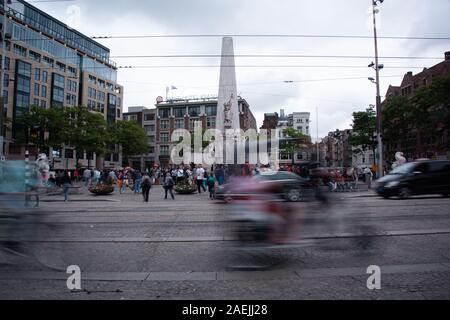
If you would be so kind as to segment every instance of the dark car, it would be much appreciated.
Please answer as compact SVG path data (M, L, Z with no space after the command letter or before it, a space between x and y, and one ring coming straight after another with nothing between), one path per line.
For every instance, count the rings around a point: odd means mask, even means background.
M440 194L448 198L450 191L450 161L437 161L425 160L405 164L396 168L387 175L377 181L376 190L378 194L386 198L397 196L401 198L408 198L413 195Z
M308 193L307 186L309 181L293 173L280 171L278 172L266 172L251 178L252 182L270 187L272 185L277 187L273 189L279 191L279 196L291 202L303 201ZM219 187L216 193L216 199L228 202L238 199L245 198L255 192L253 190L249 190L244 187L236 186L236 183L230 183Z

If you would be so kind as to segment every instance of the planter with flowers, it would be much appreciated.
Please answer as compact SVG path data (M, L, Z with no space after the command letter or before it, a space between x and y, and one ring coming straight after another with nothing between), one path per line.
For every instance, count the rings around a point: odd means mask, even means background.
M89 190L92 194L97 195L108 195L113 193L115 189L114 190L114 186L109 184L105 184L101 183L101 184L94 185L89 188Z
M179 194L194 194L197 190L196 186L195 185L188 182L179 182L175 187L175 191Z

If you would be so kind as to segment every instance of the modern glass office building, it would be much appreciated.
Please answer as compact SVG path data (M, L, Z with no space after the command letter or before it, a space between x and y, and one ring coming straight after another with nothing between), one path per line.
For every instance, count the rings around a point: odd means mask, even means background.
M5 0L0 0L0 23L6 10L7 20L5 35L6 51L0 53L6 57L4 75L5 116L13 121L7 126L5 134L4 153L8 159L23 159L25 146L16 143L25 132L14 120L32 105L48 108L55 105L68 107L82 105L95 112L101 113L110 124L122 118L123 96L123 87L117 84L117 65L109 59L110 53L109 49L26 2L21 0L15 0L8 4L4 4ZM50 150L46 151L55 159L55 169L75 169L74 150L67 146L61 150ZM98 166L104 166L103 159L100 165L95 156L83 153L81 166L87 166L88 162ZM113 162L119 158L114 151L107 158ZM32 153L38 151L28 146L27 149ZM114 166L114 163L107 162L106 166Z

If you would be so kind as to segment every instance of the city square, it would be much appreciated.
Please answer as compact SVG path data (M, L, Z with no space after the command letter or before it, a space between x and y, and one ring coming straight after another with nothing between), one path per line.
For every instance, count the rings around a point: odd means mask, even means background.
M449 1L408 1L408 5L392 0L307 1L285 0L282 4L271 0L221 1L133 1L132 5L121 0L98 1L78 0L0 0L0 300L175 300L186 303L171 310L184 318L223 318L224 308L203 301L233 301L227 315L271 317L269 305L246 304L242 301L353 300L450 300L450 36L448 30Z

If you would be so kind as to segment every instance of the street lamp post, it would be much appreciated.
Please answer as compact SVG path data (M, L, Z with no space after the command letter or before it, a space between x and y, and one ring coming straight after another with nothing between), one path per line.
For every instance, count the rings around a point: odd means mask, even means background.
M4 155L4 132L3 127L4 129L4 107L5 103L4 90L5 69L6 51L6 36L7 14L7 3L10 4L11 2L10 0L6 1L3 1L3 17L1 37L2 45L1 57L0 84L0 162Z
M380 80L379 70L383 68L383 66L379 64L378 47L377 33L376 20L376 15L378 12L378 8L377 10L378 3L382 4L385 0L372 0L373 14L374 40L375 50L375 63L374 68L376 72L376 77L375 81L377 93L376 101L377 121L377 131L378 153L378 170L377 174L379 178L383 177L384 173L383 154L382 129L381 106Z

